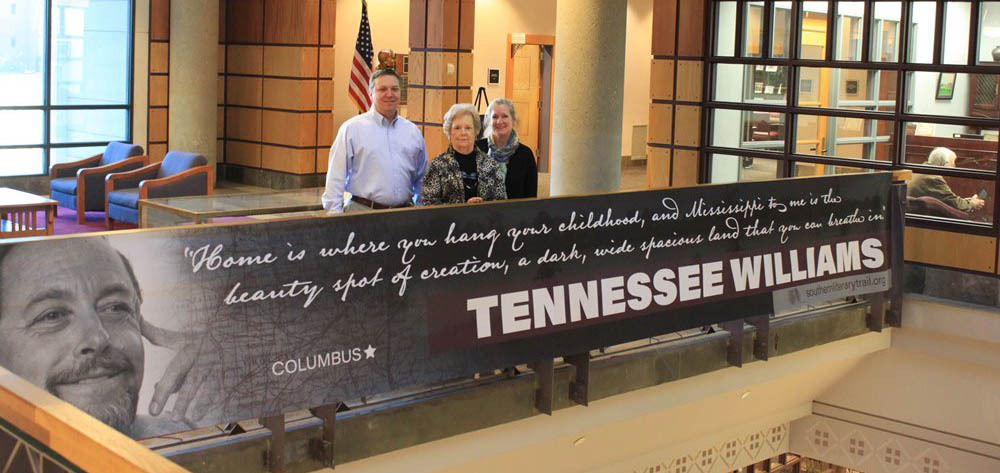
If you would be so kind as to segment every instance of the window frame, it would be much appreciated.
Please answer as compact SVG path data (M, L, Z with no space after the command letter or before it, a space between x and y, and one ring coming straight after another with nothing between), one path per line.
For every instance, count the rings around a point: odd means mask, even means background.
M718 56L719 37L721 4L730 2L709 1L706 25L706 99L704 103L700 182L711 182L713 155L728 155L777 160L777 177L793 177L796 163L808 163L871 169L875 171L903 170L945 176L986 180L994 185L992 222L959 221L912 214L907 215L907 225L994 236L1000 226L1000 163L993 171L967 168L943 168L905 162L906 124L911 123L931 123L991 129L1000 129L1000 120L989 118L920 114L906 111L912 86L910 72L950 72L970 74L1000 74L1000 64L982 64L978 63L980 18L984 0L970 0L968 57L965 64L944 64L942 59L945 0L917 0L935 4L934 49L931 63L909 63L913 0L900 0L900 19L895 25L896 45L896 61L886 62L872 60L881 44L882 29L875 30L883 20L873 21L874 0L864 0L863 32L858 61L838 60L840 17L838 10L842 0L827 0L825 57L821 59L801 59L801 35L805 14L801 0L792 1L791 9L792 25L788 40L791 49L782 58L771 55L773 38L770 21L777 0L766 0L762 28L761 56L747 56L741 43L748 33L740 30L746 23L747 0L735 0L736 29L734 56ZM892 111L868 110L852 110L799 106L800 71L807 68L817 68L873 70L878 77L881 71L896 71L896 100ZM889 161L802 154L796 152L798 118L803 115L833 118L854 118L888 121L892 124L894 137ZM785 114L785 130L784 150L779 152L720 146L713 144L715 110L738 110L742 112L769 112ZM786 103L734 102L716 100L718 64L738 64L746 68L760 65L786 67ZM995 151L1000 162L1000 140ZM879 104L877 92L871 103Z
M136 9L134 0L126 1L129 9L126 46L125 103L108 105L56 105L52 103L53 82L52 78L54 37L53 23L55 0L45 0L44 21L44 47L42 53L42 105L28 105L6 106L0 104L0 111L42 111L42 144L32 144L0 145L0 152L11 149L42 149L42 167L37 174L23 174L0 176L0 179L19 177L44 176L50 172L52 150L80 148L108 145L108 141L97 141L62 143L53 143L51 135L52 114L61 111L90 110L125 110L125 142L132 142L134 137L133 123L134 109L135 21Z

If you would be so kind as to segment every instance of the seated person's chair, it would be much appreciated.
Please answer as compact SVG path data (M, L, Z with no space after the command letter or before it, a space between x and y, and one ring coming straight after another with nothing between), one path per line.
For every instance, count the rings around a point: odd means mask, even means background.
M52 165L49 172L51 198L59 202L60 206L77 210L77 223L84 223L86 211L100 211L105 210L104 180L107 173L128 171L142 167L148 163L148 157L142 156L143 150L142 146L110 141L104 153L77 161Z
M112 228L112 220L139 224L138 201L142 199L199 195L212 195L214 183L214 166L208 165L205 156L192 153L172 151L166 154L164 160L133 171L111 174L106 177L105 190L107 195L106 224L108 230Z
M906 212L916 214L966 220L970 218L970 214L955 208L934 197L928 196L923 196L919 197L907 197Z

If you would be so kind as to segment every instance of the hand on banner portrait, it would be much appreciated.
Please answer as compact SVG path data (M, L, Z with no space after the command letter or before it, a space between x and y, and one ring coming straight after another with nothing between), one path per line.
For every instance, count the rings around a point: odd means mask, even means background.
M158 327L142 319L142 333L145 338L155 345L175 351L175 355L168 365L162 377L156 384L149 408L150 415L159 417L172 394L177 394L170 416L173 421L182 422L192 427L208 412L208 406L215 404L215 397L221 395L221 376L209 376L220 361L218 357L221 350L210 347L213 343L207 333L175 331Z

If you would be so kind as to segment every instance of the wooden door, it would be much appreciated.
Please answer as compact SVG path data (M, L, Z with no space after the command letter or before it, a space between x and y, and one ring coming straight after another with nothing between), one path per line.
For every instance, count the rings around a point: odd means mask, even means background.
M517 128L519 141L534 150L538 150L538 138L541 89L540 73L541 67L541 46L534 44L514 45L515 50L512 59L512 83L510 100L514 103L519 121Z

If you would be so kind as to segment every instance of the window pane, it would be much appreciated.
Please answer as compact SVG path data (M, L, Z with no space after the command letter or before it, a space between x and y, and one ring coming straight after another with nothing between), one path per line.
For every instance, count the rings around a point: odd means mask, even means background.
M76 0L54 0L52 14L52 103L56 105L106 105L127 104L128 53L131 44L129 31L130 15L130 0L108 0L97 2L80 2Z
M744 31L745 31L743 55L749 57L760 57L763 34L763 23L764 1L750 1L746 5Z
M958 1L946 2L943 37L942 63L947 64L968 64L969 27L971 6L970 2Z
M890 161L892 157L892 147L894 132L892 121L853 118L801 115L797 119L796 152L800 154L809 154L867 160Z
M40 148L18 148L16 149L0 149L0 176L36 175L45 174L43 163L43 150Z
M128 115L126 110L57 110L52 112L51 139L52 143L101 142L126 140L128 129L127 119Z
M712 144L716 146L773 151L784 151L785 129L785 114L768 112L718 109L713 111L713 129Z
M821 1L807 1L802 3L802 21L800 45L800 55L802 59L813 59L820 60L825 59L826 38L827 26L827 11L828 3Z
M50 165L74 161L90 157L104 152L107 146L94 146L92 147L68 148L55 148L50 150Z
M938 115L958 117L974 117L995 118L1000 117L1000 104L998 104L997 89L1000 76L993 74L979 74L915 71L908 73L908 91L907 112L917 114ZM977 133L980 131L958 126L953 126L947 129L954 133Z
M778 1L774 3L772 30L772 43L771 56L775 58L785 58L790 57L790 34L791 24L792 2L788 1Z
M795 177L804 176L817 176L861 173L874 172L874 169L859 168L855 167L820 164L800 162L796 162L793 169L793 173Z
M995 203L995 183L987 180L927 174L914 172L913 176L907 186L907 214L921 215L989 223L993 221L993 210Z
M873 62L896 62L898 58L901 6L901 2L897 1L889 2L876 2L873 7L873 20L872 24L873 32L870 57Z
M719 154L712 154L712 168L711 183L739 182L769 180L777 178L778 160Z
M716 69L714 98L719 101L767 103L783 105L787 103L787 67L772 65L760 65L716 64Z
M963 133L956 131L966 128L952 125L925 123L906 123L905 162L911 164L925 164L946 167L987 170L992 171L996 169L997 154L997 129L980 130L980 134ZM932 151L937 148L945 148L951 151L932 157ZM945 160L952 153L956 154L953 162Z
M978 59L979 63L1000 63L1000 2L996 1L981 2L980 19L980 29Z
M908 61L912 63L932 63L933 59L934 41L934 36L936 21L936 6L935 2L913 2L911 5L911 23L909 35L909 49Z
M724 1L716 4L718 22L716 30L716 47L715 54L718 56L727 56L731 57L735 55L735 37L737 17L737 3L734 1Z
M810 107L893 112L896 105L897 71L825 68L814 68L802 67L800 71L798 105L805 107Z
M18 2L16 11L0 11L0 106L33 106L42 105L44 81L42 73L44 52L44 30L45 8L44 2Z
M0 112L0 146L13 145L33 145L42 144L43 132L43 112L40 110L8 110Z
M864 20L864 2L858 1L849 1L837 3L838 18L837 29L837 46L835 59L847 61L861 61L862 35Z

